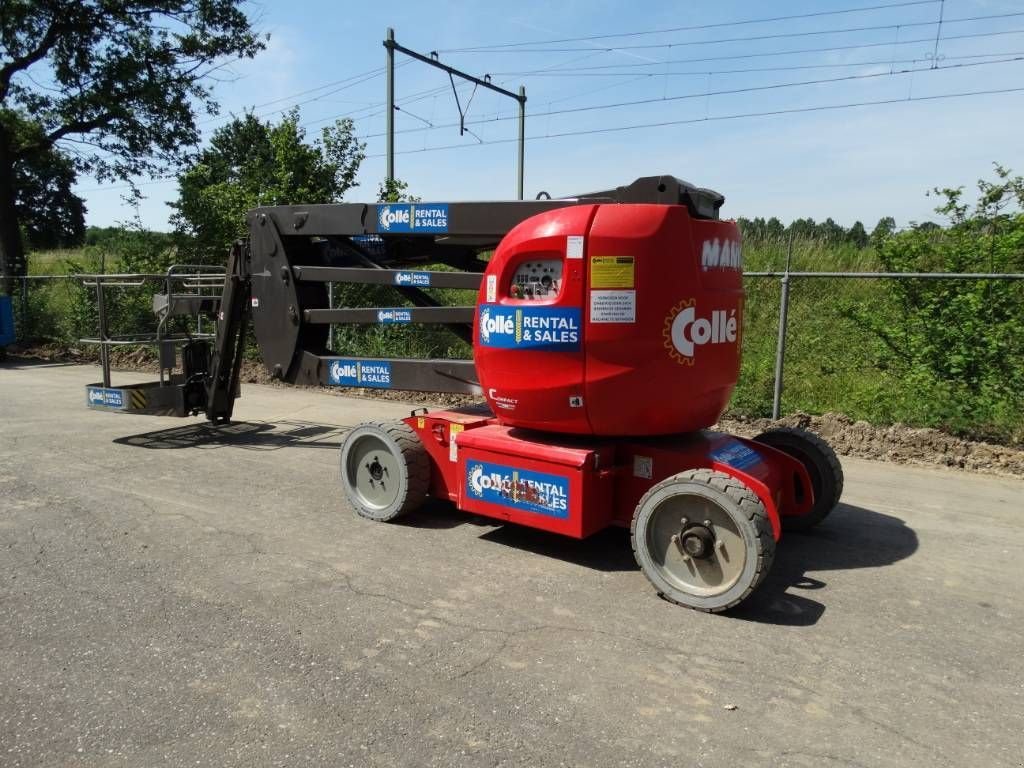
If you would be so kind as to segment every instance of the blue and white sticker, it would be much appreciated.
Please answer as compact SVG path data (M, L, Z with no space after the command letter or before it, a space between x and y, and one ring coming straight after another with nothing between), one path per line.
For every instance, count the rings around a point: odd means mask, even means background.
M122 389L98 387L87 387L87 405L95 407L124 408L124 394Z
M477 499L519 510L561 519L569 519L569 481L567 477L532 471L484 462L469 462L467 466L467 486L469 495Z
M581 312L579 307L514 307L492 304L483 304L480 309L479 324L479 341L482 346L500 348L524 348L554 351L579 349L581 338Z
M391 388L391 362L381 360L350 360L334 358L330 360L328 371L328 384L336 386L372 387L379 388Z
M410 310L400 309L382 309L377 311L377 321L381 324L404 324L412 322L412 316Z
M448 231L448 204L424 203L399 204L381 204L377 206L378 224L378 231L392 233L444 233Z
M723 444L710 454L711 458L717 462L728 465L737 469L743 469L753 466L761 461L761 456L753 449L744 443L737 441L730 441Z
M431 284L431 276L429 272L420 272L400 271L395 273L394 278L394 284L400 286L423 287L429 287Z

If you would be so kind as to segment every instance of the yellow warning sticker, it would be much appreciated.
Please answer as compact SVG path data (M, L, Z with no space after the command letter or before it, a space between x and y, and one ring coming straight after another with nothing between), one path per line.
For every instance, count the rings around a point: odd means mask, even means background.
M635 288L635 260L633 256L596 256L591 258L590 281L590 287L594 289L602 289Z
M452 463L457 461L457 435L464 430L464 425L456 423L452 423L449 428L449 459Z
M420 429L424 429L425 427L425 418L423 417L418 417L417 420L417 428Z

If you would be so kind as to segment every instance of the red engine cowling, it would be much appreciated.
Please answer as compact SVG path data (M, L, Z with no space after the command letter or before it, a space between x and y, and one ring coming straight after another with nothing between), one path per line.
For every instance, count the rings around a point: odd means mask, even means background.
M659 435L697 430L713 425L727 404L739 373L743 299L740 235L736 223L692 218L684 205L598 204L563 208L527 219L504 236L484 275L474 325L474 353L479 378L490 406L502 424L551 432L602 435Z

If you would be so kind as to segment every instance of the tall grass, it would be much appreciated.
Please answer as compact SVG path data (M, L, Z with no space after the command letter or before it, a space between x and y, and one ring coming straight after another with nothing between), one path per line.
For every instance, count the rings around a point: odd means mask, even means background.
M883 342L857 321L855 309L867 309L898 324L902 310L892 283L886 280L791 278L782 411L837 412L878 424L901 422L912 425L942 427L958 433L1010 442L1024 442L1024 422L1013 402L997 403L985 412L951 418L965 409L950 409L948 400L961 395L941 386L908 385L904 369ZM729 409L735 414L759 417L770 416L781 290L779 278L746 277L747 298L744 319L742 372ZM371 357L468 358L472 353L470 346L439 326L335 326L332 348L337 353ZM93 296L73 280L33 285L30 301L30 323L34 335L68 343L95 333L96 321ZM880 263L875 251L850 244L801 239L792 242L791 271L879 271ZM33 274L59 275L77 271L117 270L122 263L117 255L102 254L93 247L74 251L35 253L29 263ZM747 272L784 270L790 251L789 238L744 243L744 259ZM111 333L126 333L147 328L153 317L148 311L149 296L112 297ZM335 285L334 306L399 306L406 304L385 286ZM474 304L475 291L431 290L436 299L449 306Z

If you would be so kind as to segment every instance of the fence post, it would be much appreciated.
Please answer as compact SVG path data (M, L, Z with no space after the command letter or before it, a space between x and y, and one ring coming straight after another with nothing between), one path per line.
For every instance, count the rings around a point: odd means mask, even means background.
M334 324L328 324L328 331L327 352L334 352ZM334 309L334 283L329 281L326 285L328 294L328 309Z
M772 419L776 420L780 418L784 371L784 365L790 284L790 272L793 248L793 233L791 228L788 246L785 272L781 280L781 288L779 322L775 363L772 411Z
M27 342L29 339L29 315L28 292L28 279L25 275L20 278L21 285L20 298L21 332L21 342Z

